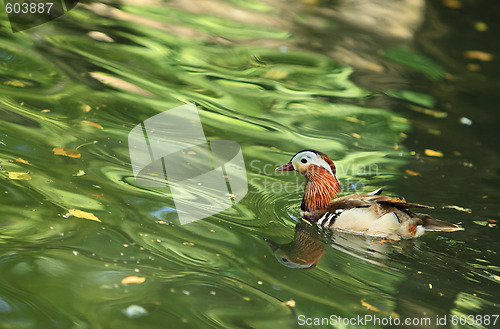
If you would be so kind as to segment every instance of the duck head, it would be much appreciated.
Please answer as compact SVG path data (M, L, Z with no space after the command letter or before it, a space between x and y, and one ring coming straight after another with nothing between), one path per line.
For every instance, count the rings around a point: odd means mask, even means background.
M326 208L340 190L340 184L336 176L336 167L332 160L325 154L315 150L307 149L296 153L288 163L276 169L276 171L297 171L306 177L307 181L301 208L303 211L312 212Z

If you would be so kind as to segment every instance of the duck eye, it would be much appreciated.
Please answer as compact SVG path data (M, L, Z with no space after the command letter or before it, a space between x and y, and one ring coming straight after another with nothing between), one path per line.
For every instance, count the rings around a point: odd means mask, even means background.
M288 259L286 258L282 258L284 257L281 258L283 262L287 263L288 261Z
M300 161L305 164L306 162L307 164L307 159L306 158L302 158Z

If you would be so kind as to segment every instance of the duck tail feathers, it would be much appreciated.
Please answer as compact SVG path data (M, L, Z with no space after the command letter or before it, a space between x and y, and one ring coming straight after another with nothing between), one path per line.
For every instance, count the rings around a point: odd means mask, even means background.
M416 216L418 217L422 220L425 231L440 231L449 232L465 230L463 228L455 224L453 224L443 221L434 218L429 215L425 214L417 213Z

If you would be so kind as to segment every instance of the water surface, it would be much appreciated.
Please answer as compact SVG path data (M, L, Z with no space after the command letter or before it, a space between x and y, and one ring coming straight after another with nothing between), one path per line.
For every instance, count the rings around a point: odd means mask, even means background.
M411 1L353 6L350 2L313 2L235 1L85 2L58 20L14 35L3 16L0 49L0 217L0 328L300 328L299 318L373 316L430 319L434 328L437 316L499 314L498 213L499 154L498 149L498 42L497 5L462 1L460 9L433 2ZM231 209L188 225L179 225L169 190L137 186L130 165L127 137L132 127L154 115L186 103L196 102L207 139L236 141L242 146L250 192ZM415 241L376 243L362 238L303 229L298 213L304 179L296 174L274 174L274 168L287 162L296 151L313 147L329 154L336 163L345 194L384 187L387 193L434 206L433 216L465 227L464 232L428 234ZM290 257L298 257L317 264L310 270L283 267L264 239L271 241ZM100 221L71 216L70 209L93 213ZM53 148L77 149L80 157L56 155ZM134 317L123 312L133 304L146 310ZM308 246L290 244L296 236L307 236ZM146 279L143 283L121 283L130 275Z

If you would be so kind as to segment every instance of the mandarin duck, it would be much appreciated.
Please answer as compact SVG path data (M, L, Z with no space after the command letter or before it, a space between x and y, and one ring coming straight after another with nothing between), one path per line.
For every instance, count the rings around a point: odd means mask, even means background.
M276 171L296 171L305 176L307 181L301 206L301 210L305 219L322 227L370 236L395 240L414 238L420 236L426 231L442 231L449 232L463 230L460 226L435 219L426 214L410 212L409 208L433 208L429 206L407 202L403 199L381 195L382 189L367 193L348 195L337 198L337 194L340 190L340 184L336 174L336 167L332 160L324 153L314 150L307 149L296 153L288 163L276 169Z

